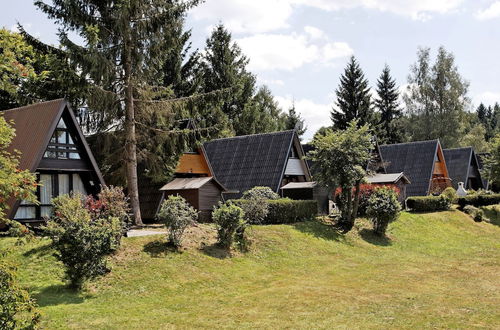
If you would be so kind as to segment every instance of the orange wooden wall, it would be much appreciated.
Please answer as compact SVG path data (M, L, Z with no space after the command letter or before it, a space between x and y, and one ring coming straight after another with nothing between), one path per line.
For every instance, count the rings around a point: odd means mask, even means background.
M196 174L204 174L211 177L211 173L207 163L202 153L187 153L182 155L179 161L178 165L176 169L176 173L181 173L185 174L189 173Z

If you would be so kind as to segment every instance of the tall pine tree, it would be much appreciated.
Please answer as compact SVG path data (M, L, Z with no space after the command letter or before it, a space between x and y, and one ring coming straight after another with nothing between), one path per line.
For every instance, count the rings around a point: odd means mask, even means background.
M151 85L155 85L160 75L159 71L166 55L165 49L169 48L167 36L173 28L177 28L188 10L199 2L195 0L174 0L170 1L160 0L52 0L52 6L41 0L36 0L35 5L62 26L60 30L60 42L72 59L78 63L82 75L92 81L96 86L88 98L87 103L96 114L92 117L95 122L94 128L104 130L112 127L123 127L124 137L124 148L122 158L125 164L128 192L135 222L140 226L142 222L139 203L137 169L137 145L136 120L142 99L147 98ZM68 36L68 31L73 31L84 39L84 47L72 42Z
M296 110L295 106L295 102L293 102L291 107L289 108L288 113L286 116L286 124L285 128L289 130L295 130L298 136L300 137L304 134L307 129L307 128L304 123L304 120Z
M206 42L206 46L203 58L203 88L204 92L209 92L226 88L231 88L231 94L222 106L222 110L227 116L234 130L237 135L244 134L248 132L247 128L243 127L239 129L238 124L245 108L252 101L255 91L256 77L247 70L248 59L242 52L240 48L232 39L231 33L220 23L214 29Z
M365 77L363 72L354 56L352 56L343 74L340 78L340 84L336 91L338 109L332 109L331 116L334 128L343 130L347 128L349 122L353 120L357 120L359 126L372 123L373 117L373 110L371 105L370 92L367 79Z
M399 122L399 120L402 116L402 112L398 101L399 95L395 80L391 76L390 69L386 64L377 82L377 97L375 101L375 108L379 111L380 119L377 128L377 138L380 143L389 144L401 142L403 137L402 127Z

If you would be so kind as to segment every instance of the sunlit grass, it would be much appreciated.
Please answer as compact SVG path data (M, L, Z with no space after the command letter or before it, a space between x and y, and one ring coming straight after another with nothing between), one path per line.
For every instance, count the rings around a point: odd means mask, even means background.
M133 328L152 329L173 327L184 328L200 327L215 328L397 328L500 328L500 280L500 227L489 223L476 223L458 211L428 214L403 214L399 220L390 226L387 239L373 236L368 222L360 221L354 230L344 236L325 224L314 222L285 225L251 227L249 231L252 243L249 252L228 257L212 245L214 241L213 231L205 225L192 231L187 249L180 254L163 249L162 236L139 237L125 239L122 248L112 261L112 272L89 286L85 292L77 294L67 290L61 280L64 272L47 247L49 241L43 240L23 246L14 246L14 239L0 239L0 247L12 247L14 251L10 258L18 261L21 281L31 292L41 306L44 326L48 328Z

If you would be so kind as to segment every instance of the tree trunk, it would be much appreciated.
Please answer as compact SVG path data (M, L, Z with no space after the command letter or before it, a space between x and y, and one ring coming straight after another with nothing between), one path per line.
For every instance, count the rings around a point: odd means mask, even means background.
M124 46L124 56L123 60L125 80L125 132L126 136L125 149L126 175L127 181L128 193L133 214L135 225L139 226L143 225L140 208L138 188L137 167L137 162L135 120L135 115L133 95L132 69L130 44L126 43Z
M358 181L357 183L356 181L355 192L355 197L354 202L351 219L352 219L352 223L354 224L354 222L357 216L358 212L360 196L360 181Z
M342 220L343 224L342 225L343 229L347 232L352 228L351 223L351 218L352 198L352 189L350 188L346 188L348 189L343 188L343 191L345 191L346 197L346 204L344 209L344 213L342 217L343 218Z

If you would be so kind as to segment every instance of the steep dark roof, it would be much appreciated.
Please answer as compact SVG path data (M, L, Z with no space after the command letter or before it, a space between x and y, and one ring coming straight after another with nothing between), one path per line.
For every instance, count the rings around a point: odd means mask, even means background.
M68 102L64 99L57 99L51 101L43 102L30 105L2 111L0 113L15 129L15 136L7 150L11 152L15 150L20 151L19 167L23 170L27 170L34 172L38 167L52 135L60 119L66 111L72 121L68 123L73 126L74 130L86 153L86 155L98 179L100 184L104 185L104 180L86 140L73 112ZM12 199L9 202L10 212L9 217L13 217L14 204L19 202Z
M446 161L446 164L448 169L449 175L452 180L453 187L456 189L458 188L458 182L464 182L466 185L469 174L470 164L477 167L479 173L480 166L477 159L472 147L466 147L464 148L447 149L443 150ZM480 177L479 179L482 184L483 182Z
M423 196L428 194L431 179L434 167L435 158L438 150L439 140L432 140L428 141L424 141L386 145L379 146L383 158L386 163L387 173L392 173L403 172L407 176L411 183L407 188L407 196Z
M295 135L294 130L287 131L243 136L219 139L204 143L204 145L209 161L216 177L224 186L230 190L238 190L239 194L231 194L231 197L239 197L245 191L256 186L267 186L277 192L279 189L289 154Z

